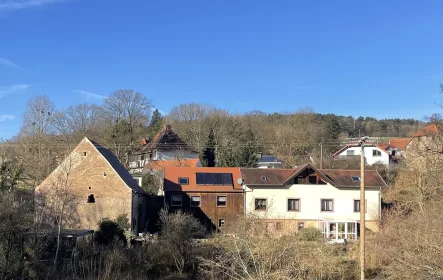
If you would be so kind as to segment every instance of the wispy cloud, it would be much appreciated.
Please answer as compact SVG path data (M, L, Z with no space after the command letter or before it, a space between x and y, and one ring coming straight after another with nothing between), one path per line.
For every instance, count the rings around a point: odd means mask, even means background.
M0 57L0 65L7 66L5 67L10 67L21 70L24 70L24 68L5 58ZM0 6L1 8L1 3Z
M9 11L18 10L36 7L43 6L49 4L50 4L69 1L70 0L23 0L19 1L15 0L6 0L5 2L1 3L0 4L0 11Z
M16 84L18 85L13 85L5 88L2 90L0 90L0 98L4 97L11 94L25 90L31 86L32 85L26 84Z
M89 100L90 98L97 99L104 99L107 97L99 94L94 93L81 90L71 90L74 92L79 93L88 98Z
M0 115L0 122L8 121L11 120L15 119L15 116L7 114L4 114Z

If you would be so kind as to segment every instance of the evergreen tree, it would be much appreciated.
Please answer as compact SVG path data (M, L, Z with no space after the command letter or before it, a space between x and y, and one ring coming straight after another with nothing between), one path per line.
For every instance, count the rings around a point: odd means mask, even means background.
M203 150L201 156L201 161L203 166L206 167L215 167L216 162L215 161L215 142L213 129L211 129L209 135L207 143L206 141L206 146Z
M158 109L155 109L152 115L151 121L150 123L150 127L156 132L160 130L161 126L162 126L163 118L161 114Z

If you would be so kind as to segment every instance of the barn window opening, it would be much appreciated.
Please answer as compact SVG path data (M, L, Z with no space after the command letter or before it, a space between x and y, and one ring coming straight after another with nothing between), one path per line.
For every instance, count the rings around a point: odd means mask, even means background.
M89 189L91 189L91 186L89 186Z
M87 203L95 203L95 199L93 194L90 194L88 197Z
M87 155L87 152L83 152L84 157L88 156Z
M105 178L107 174L106 173L106 172L103 173L104 175Z

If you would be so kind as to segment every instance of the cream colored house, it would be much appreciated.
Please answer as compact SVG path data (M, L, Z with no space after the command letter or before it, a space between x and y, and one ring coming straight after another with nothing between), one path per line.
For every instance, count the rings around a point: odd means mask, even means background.
M243 184L245 195L246 214L266 221L273 230L285 232L293 232L308 226L317 227L323 230L326 237L335 238L357 239L360 215L360 170L318 170L310 165L304 165L294 169L241 169ZM377 230L378 226L381 208L381 188L387 185L376 170L367 170L365 174L366 180L366 224L368 229Z

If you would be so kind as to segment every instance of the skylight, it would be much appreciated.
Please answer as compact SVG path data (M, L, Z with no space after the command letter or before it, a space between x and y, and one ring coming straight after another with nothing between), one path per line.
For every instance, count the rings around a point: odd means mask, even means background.
M352 180L355 181L360 181L360 176L351 176Z

